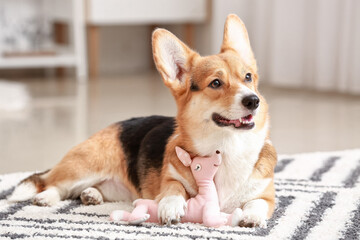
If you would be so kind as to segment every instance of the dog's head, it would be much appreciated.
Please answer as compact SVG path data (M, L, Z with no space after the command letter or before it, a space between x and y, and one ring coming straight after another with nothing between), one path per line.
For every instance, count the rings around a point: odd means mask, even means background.
M207 128L233 131L246 130L261 128L265 121L267 109L265 102L257 90L258 80L256 61L250 46L247 30L241 20L236 15L232 14L227 17L220 54L203 57L188 47L171 33L163 29L158 29L154 31L152 40L154 60L157 68L161 75L166 86L170 88L176 100L178 107L178 120L195 129L206 124Z

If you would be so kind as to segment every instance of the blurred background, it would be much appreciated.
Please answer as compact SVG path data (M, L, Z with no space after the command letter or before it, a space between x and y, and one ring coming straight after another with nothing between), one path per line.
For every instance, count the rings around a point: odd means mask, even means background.
M251 44L258 62L260 77L260 90L270 104L271 126L271 138L279 153L286 154L315 151L333 151L360 147L360 1L355 0L133 0L0 0L0 173L23 171L44 170L56 164L70 148L111 123L132 117L158 114L172 116L176 114L175 102L154 67L151 54L151 32L158 26L169 30L202 55L218 54L221 45L224 21L229 13L235 13L243 20L249 32Z

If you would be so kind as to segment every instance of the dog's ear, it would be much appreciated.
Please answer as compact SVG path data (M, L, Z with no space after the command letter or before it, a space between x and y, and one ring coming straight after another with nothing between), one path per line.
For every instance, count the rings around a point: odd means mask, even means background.
M185 75L189 70L190 66L190 62L193 56L197 54L188 47L182 42L174 35L168 31L164 29L158 29L153 32L152 37L152 41L153 55L156 66L163 79L165 85L175 91L182 88L186 86L186 80Z
M235 50L248 65L256 65L256 62L250 44L249 40L248 33L244 24L238 16L234 14L229 14L227 18L225 23L223 41L221 49L221 53L229 50Z
M176 153L179 159L183 164L183 165L187 167L190 166L192 161L190 156L188 152L187 152L183 149L177 146L175 147Z

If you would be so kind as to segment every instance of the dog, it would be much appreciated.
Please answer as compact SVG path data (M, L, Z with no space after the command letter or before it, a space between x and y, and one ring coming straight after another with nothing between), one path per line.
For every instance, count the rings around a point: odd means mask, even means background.
M248 227L264 227L274 211L275 195L273 176L277 158L276 152L269 138L269 122L268 105L258 91L258 78L256 61L251 48L247 31L242 21L235 14L230 14L226 19L222 46L219 54L203 57L188 47L170 32L164 29L156 29L152 35L152 44L154 61L165 85L169 87L177 103L178 112L176 117L153 116L130 119L113 124L71 149L55 167L45 172L35 174L21 181L10 197L8 201L22 201L32 199L34 204L41 206L51 206L64 199L79 197L84 204L100 204L106 201L131 201L138 198L155 199L159 203L158 217L163 224L172 224L180 221L186 207L186 200L196 195L198 190L190 169L184 166L177 157L174 146L180 146L193 156L209 156L215 148L221 151L223 161L215 177L221 211L229 213L240 207L243 211L239 226Z

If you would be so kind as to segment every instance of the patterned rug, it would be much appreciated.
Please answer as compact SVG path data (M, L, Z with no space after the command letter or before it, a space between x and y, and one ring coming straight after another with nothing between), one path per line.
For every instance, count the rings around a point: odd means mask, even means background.
M81 205L79 200L64 201L53 207L39 207L31 205L29 201L13 204L9 204L6 199L12 192L16 184L31 173L17 173L0 176L0 239L8 239L133 239L268 239L360 239L360 149L338 152L316 153L292 155L281 155L276 169L276 183L277 206L272 218L265 229L258 228L252 229L236 227L207 228L197 224L180 224L168 227L152 224L145 224L141 226L131 226L119 223L109 222L109 214L112 210L119 209L131 210L131 205L124 203L108 203L97 206L87 206Z

